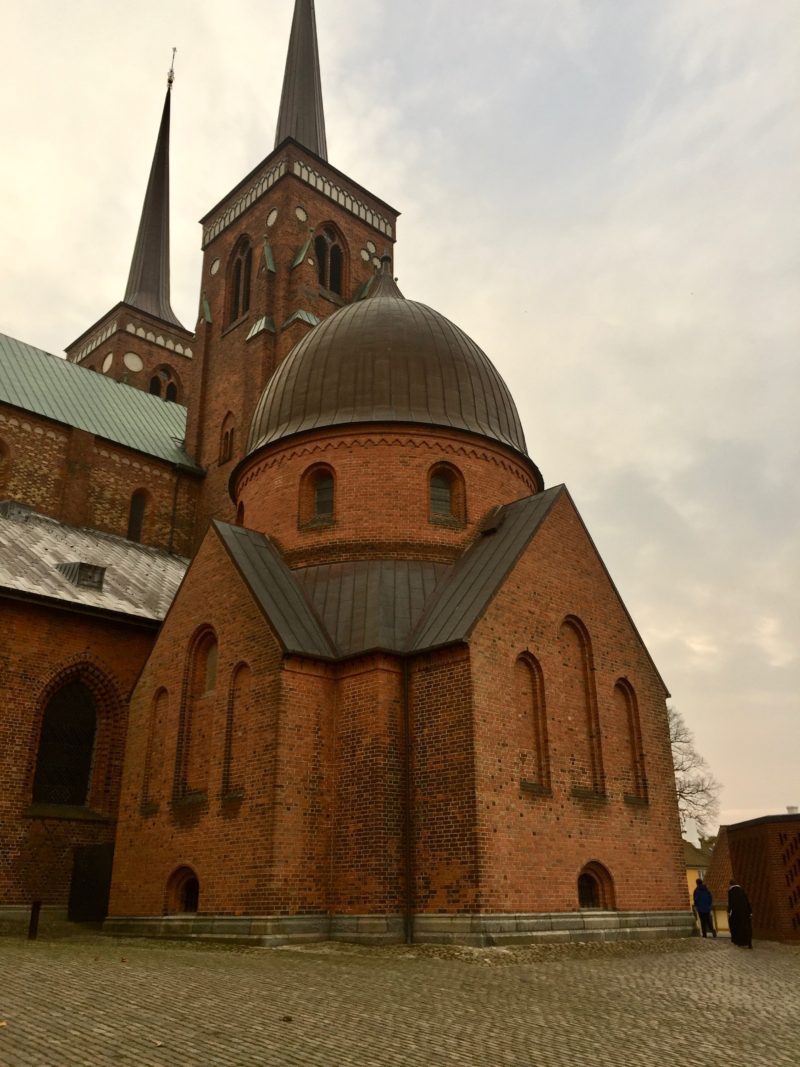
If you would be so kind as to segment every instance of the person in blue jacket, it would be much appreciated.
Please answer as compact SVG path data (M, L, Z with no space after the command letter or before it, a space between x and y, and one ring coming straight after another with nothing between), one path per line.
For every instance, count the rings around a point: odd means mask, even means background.
M702 936L706 938L709 931L715 939L717 935L714 925L712 912L713 902L712 894L701 878L697 878L693 898L694 908L700 920Z

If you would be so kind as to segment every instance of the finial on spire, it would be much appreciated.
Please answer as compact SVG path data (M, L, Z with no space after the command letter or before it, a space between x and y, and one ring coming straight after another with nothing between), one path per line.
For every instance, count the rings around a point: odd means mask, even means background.
M287 138L291 138L321 158L327 160L327 149L315 15L314 0L296 0L286 64L276 135L275 148Z
M172 60L170 69L168 73L167 78L168 91L170 91L175 79L174 66L177 49L176 47L172 47Z
M169 206L169 137L171 88L174 77L174 48L173 51L173 66L170 71L161 122L142 211L128 282L124 299L127 304L155 316L163 321L182 328L170 305Z
M380 268L374 277L367 293L367 298L382 298L405 299L393 276L392 265L392 257L387 253L381 256Z

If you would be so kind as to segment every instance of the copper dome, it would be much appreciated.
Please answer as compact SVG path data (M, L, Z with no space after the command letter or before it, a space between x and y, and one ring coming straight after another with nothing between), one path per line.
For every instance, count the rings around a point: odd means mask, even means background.
M439 313L422 304L405 299L389 275L378 276L368 298L341 309L313 329L289 354L267 384L254 413L247 452L305 431L355 423L400 422L453 428L488 437L527 456L524 437L516 407L507 387L487 356L466 334Z

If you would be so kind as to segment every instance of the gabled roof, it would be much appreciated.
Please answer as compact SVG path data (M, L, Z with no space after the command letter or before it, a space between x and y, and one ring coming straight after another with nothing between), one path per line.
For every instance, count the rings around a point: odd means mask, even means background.
M112 535L66 525L17 505L6 505L0 519L0 594L105 614L130 616L138 620L162 621L172 601L188 564L183 558ZM102 590L74 585L57 565L83 563L105 568Z
M183 447L186 424L186 410L183 406L169 402L86 369L20 341L0 333L0 402L85 431L110 441L188 469L199 470Z
M285 651L328 659L334 658L336 653L331 641L293 577L292 573L271 541L260 533L213 520L212 525L264 614L272 625Z
M466 640L493 597L559 496L566 491L562 485L499 508L491 523L452 568L452 572L433 597L409 644L409 651L417 652Z

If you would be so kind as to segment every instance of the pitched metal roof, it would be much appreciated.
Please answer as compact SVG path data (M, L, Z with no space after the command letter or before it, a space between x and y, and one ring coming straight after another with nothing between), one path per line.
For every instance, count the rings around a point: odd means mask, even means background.
M560 494L565 491L563 486L557 486L546 491L502 507L495 513L491 531L481 535L455 564L449 576L436 591L410 641L408 651L416 652L466 640L496 592Z
M125 295L125 302L166 322L184 329L175 315L170 304L169 180L169 139L171 96L171 74L147 187Z
M327 149L314 4L313 0L296 0L286 63L275 143L276 149L286 138L291 138L323 160L327 160Z
M188 561L160 550L96 531L68 526L13 504L0 517L0 593L46 600L62 605L126 615L145 620L159 621L163 619L188 565ZM75 585L58 565L85 563L106 569L101 590Z
M255 597L261 609L272 625L285 651L323 658L332 658L336 655L333 645L275 546L263 534L214 520L212 525L236 566Z
M402 560L370 560L315 566L294 571L294 577L304 590L335 644L339 655L346 656L374 649L403 651L410 633L422 614L426 603L439 581L452 569L449 564Z
M118 382L0 333L0 402L88 432L107 440L189 469L199 470L183 447L186 423L186 408Z

